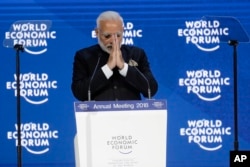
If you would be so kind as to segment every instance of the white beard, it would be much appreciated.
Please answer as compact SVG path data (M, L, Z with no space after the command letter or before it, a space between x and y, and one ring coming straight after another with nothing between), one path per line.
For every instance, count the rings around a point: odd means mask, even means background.
M98 38L98 43L102 49L104 51L110 54L112 47L112 45L105 46L101 41L99 37Z

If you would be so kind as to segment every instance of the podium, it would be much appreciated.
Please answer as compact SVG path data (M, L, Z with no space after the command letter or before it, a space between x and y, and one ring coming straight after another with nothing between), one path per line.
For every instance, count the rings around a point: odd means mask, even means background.
M165 100L147 100L143 101L103 101L97 102L93 101L83 102L75 102L74 105L77 132L74 139L76 167L150 167L154 166L161 167L166 167L166 157L167 155L166 150L167 128L167 109Z

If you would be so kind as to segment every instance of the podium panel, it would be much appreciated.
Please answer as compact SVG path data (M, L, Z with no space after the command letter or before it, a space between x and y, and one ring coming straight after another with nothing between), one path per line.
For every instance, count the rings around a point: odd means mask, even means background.
M162 100L149 100L145 101L131 101L81 102L74 102L77 132L75 139L75 148L76 166L79 167L149 167L155 166L160 167L166 167L166 144L167 122L167 118L166 101Z

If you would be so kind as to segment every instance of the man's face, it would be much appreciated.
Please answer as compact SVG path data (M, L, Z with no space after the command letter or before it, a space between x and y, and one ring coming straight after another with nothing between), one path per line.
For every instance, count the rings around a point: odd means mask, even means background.
M98 29L96 29L96 34L98 38L98 42L102 49L108 53L110 53L112 49L114 42L114 41L116 37L120 45L121 45L123 36L123 26L121 22L117 20L118 21L101 21Z

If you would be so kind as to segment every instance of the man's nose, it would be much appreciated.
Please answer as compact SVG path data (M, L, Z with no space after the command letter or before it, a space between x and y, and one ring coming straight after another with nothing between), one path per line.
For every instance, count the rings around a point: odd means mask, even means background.
M111 37L111 38L113 42L116 38L116 34L112 34Z
M115 40L115 34L112 34L110 38L107 40L109 40L108 43L113 44Z

